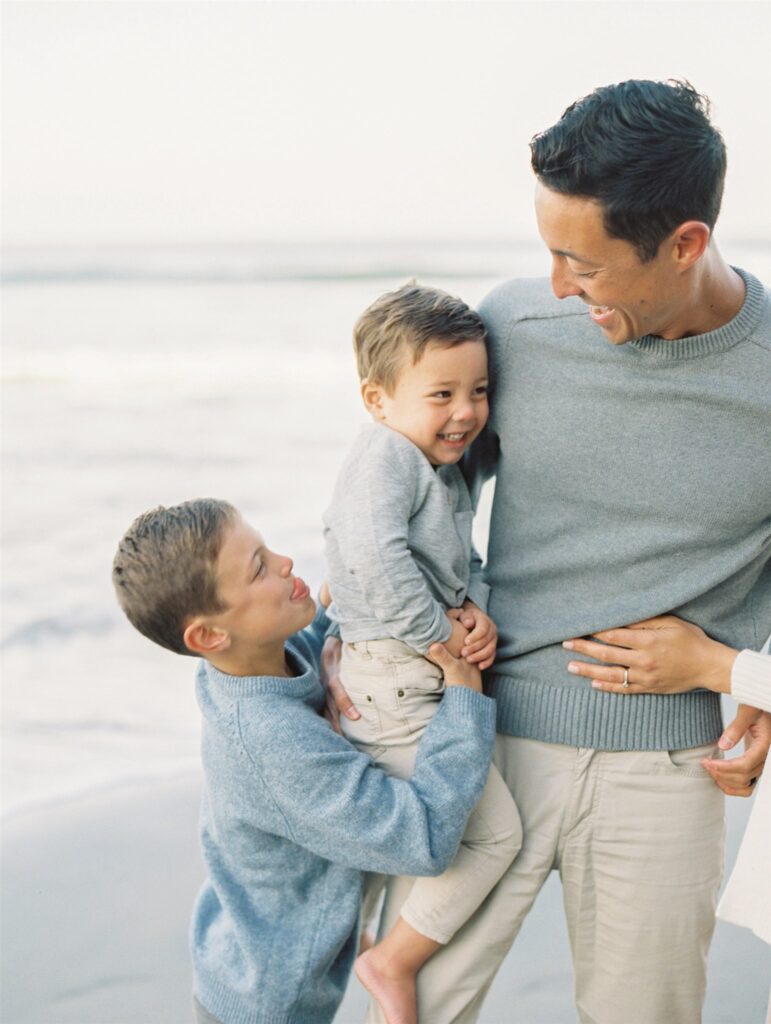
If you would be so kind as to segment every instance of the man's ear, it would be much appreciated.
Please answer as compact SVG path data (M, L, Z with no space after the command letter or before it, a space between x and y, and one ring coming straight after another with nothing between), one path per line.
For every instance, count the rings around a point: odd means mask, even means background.
M670 237L671 254L674 261L681 270L686 270L693 266L702 256L708 247L711 237L711 230L706 223L698 221L687 221L678 226Z
M189 650L204 657L223 652L232 644L230 634L225 630L209 625L203 617L196 617L186 627L183 636L184 643Z
M367 411L377 419L384 419L383 399L385 392L383 386L367 378L361 381L361 396Z

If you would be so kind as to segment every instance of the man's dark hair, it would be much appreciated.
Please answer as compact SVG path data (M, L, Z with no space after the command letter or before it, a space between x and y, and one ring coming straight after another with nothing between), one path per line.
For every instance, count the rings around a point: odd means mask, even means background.
M198 614L214 614L226 609L217 592L216 566L226 527L238 519L236 508L226 502L213 499L196 499L168 508L160 506L139 516L132 524L120 542L113 563L112 578L118 600L129 621L144 635L165 648L181 654L194 654L185 646L183 635L187 621Z
M662 241L683 221L698 220L713 228L719 213L726 167L726 153L722 136L709 120L709 101L685 81L632 80L599 88L566 109L558 123L531 139L532 167L542 185L558 193L599 200L604 212L604 224L607 235L631 242L643 263L654 258Z

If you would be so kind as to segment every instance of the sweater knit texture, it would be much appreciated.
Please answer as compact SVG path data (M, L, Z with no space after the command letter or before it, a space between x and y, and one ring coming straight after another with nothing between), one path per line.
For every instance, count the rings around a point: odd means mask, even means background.
M201 814L201 845L208 876L197 901L191 926L195 997L224 1024L330 1024L341 1000L356 952L362 871L415 875L441 874L453 858L467 819L486 781L494 736L494 702L464 687L450 688L421 742L412 781L391 779L333 730L320 714L325 700L318 675L320 649L329 621L320 609L312 625L286 643L287 660L297 674L290 678L228 676L204 661L197 672L197 697L203 716L202 750L204 791Z
M424 654L433 642L446 640L452 631L445 610L460 607L467 596L485 611L489 591L483 580L481 561L473 548L471 536L473 511L467 485L457 465L434 467L417 446L401 434L381 424L371 423L362 428L342 467L330 506L324 516L328 577L334 600L329 616L339 624L341 638L346 642L395 638Z
M733 320L713 332L672 341L649 335L619 346L608 343L579 299L555 300L547 280L515 280L494 290L479 308L489 332L493 399L489 428L472 449L468 469L477 487L486 476L496 475L486 578L492 589L489 611L499 630L497 660L488 680L497 699L499 731L517 736L596 749L669 749L691 747L714 741L722 731L718 696L700 689L685 694L625 696L592 690L589 680L570 676L561 641L667 613L676 613L732 647L760 648L771 628L771 300L753 276L739 270L747 288L743 305Z

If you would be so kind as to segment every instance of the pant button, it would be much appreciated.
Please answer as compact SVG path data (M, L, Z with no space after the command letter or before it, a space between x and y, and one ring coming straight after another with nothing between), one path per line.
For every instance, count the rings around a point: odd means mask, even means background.
M403 689L399 689L397 692L397 696L401 698L404 697L404 691Z

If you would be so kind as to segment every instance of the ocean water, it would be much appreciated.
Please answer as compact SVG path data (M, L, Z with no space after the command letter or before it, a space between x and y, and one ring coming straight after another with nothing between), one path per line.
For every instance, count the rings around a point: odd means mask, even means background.
M351 437L363 419L350 341L352 322L373 297L414 275L475 302L507 276L534 276L548 272L546 251L529 245L391 246L293 246L192 250L10 251L3 262L3 460L2 783L5 812L134 776L171 771L197 763L198 723L191 679L195 662L158 649L128 627L113 598L109 572L117 540L135 516L150 507L200 495L230 499L262 531L274 549L293 555L298 572L316 587L323 577L320 518ZM771 249L738 247L727 255L762 275L771 269Z

